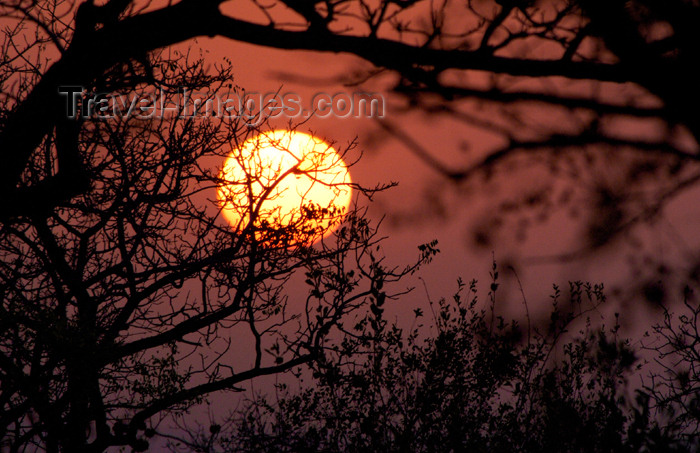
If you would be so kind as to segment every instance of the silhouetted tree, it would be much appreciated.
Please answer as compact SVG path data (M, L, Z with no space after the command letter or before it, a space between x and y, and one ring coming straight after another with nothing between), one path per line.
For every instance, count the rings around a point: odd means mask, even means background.
M697 445L700 432L700 331L699 327L700 307L692 291L686 290L684 304L675 308L675 313L668 309L664 310L664 318L662 322L654 326L652 333L647 336L645 348L656 352L655 363L662 369L653 373L646 381L645 390L652 400L653 405L666 422L682 437L688 439Z
M696 23L700 15L700 7L692 0L648 1L554 0L528 1L481 0L465 2L318 0L228 6L221 0L184 0L175 4L153 5L149 1L111 0L99 5L90 0L73 5L61 0L20 0L0 2L0 15L7 24L0 70L4 93L0 136L3 213L9 216L30 201L65 198L84 189L67 172L73 172L75 147L66 142L64 164L30 191L20 177L33 155L50 136L64 133L70 138L60 86L69 85L90 86L107 79L114 67L145 62L147 53L199 36L218 36L269 47L352 53L375 65L369 76L383 69L398 74L394 88L413 99L408 108L422 108L432 115L446 114L497 138L496 145L478 151L465 165L447 166L438 154L403 132L398 137L430 164L455 181L504 161L541 152L581 150L583 162L563 161L585 169L592 149L626 163L629 152L637 156L624 167L636 178L661 173L676 183L670 187L658 188L653 197L628 212L615 187L599 187L601 200L613 200L606 231L591 231L593 245L626 226L628 221L653 215L661 203L697 180L698 119L694 112L699 99L695 65L700 49ZM254 23L237 17L237 10L258 9L268 23ZM138 80L123 79L111 89L133 86ZM396 132L391 121L381 123L387 131ZM474 111L483 102L484 115Z
M352 190L369 196L374 192L344 180L319 181L317 165L259 169L257 154L244 155L235 147L258 131L236 120L161 118L145 120L134 116L101 121L82 118L74 138L80 158L80 175L86 185L79 194L22 207L22 214L5 220L0 229L0 441L9 451L100 452L111 446L129 446L135 451L145 451L159 421L171 413L182 413L214 392L236 391L238 384L256 377L278 373L316 360L327 335L372 294L379 282L388 285L416 268L386 269L377 257L378 236L360 208L315 204L315 200L304 200L291 217L264 203L276 196L273 188L285 179L305 176L336 191ZM211 93L231 83L228 67L214 73L206 71L202 61L180 56L172 60L152 57L150 70L131 66L115 70L114 83L157 75L157 85L173 89L163 95L172 98L182 86ZM60 133L55 138L45 137L25 173L30 189L49 176L61 156ZM231 153L246 172L241 180L229 181L220 172L224 158ZM216 193L226 187L227 209L236 209L241 218L237 225L226 222ZM325 160L329 147L314 148L313 162L338 165L337 159ZM294 274L307 272L309 290L294 291ZM334 235L317 240L342 221ZM153 87L147 83L136 88L135 95ZM347 163L353 163L346 149L341 153ZM279 153L288 153L280 141Z
M651 400L662 393L654 386L639 389L635 381L643 367L629 341L618 338L618 326L593 328L586 317L597 310L604 298L601 287L573 281L565 293L555 287L550 325L542 330L494 317L495 286L490 294L491 310L479 310L474 282L468 287L461 283L455 298L431 305L432 317L427 335L420 323L407 331L385 321L381 301L374 301L365 317L355 326L354 335L326 349L325 359L315 363L313 378L300 389L279 385L275 396L259 396L224 422L190 430L188 437L172 444L173 451L229 452L302 451L345 452L383 451L392 452L669 452L694 451L699 442L696 429L682 436L687 416L698 422L692 410L684 408L670 419L657 417ZM684 387L684 391L697 399L697 389ZM682 358L683 365L695 364L697 359ZM423 312L416 311L416 323L425 318ZM568 330L584 323L576 335Z

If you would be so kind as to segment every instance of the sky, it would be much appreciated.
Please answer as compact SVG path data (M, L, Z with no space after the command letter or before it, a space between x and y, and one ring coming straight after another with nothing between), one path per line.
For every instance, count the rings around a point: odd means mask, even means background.
M529 227L523 229L516 223L502 225L494 241L484 245L475 244L474 231L493 214L494 204L502 201L503 194L513 194L542 187L547 190L541 169L515 165L498 185L473 181L461 185L453 184L427 164L398 139L383 132L380 121L388 121L447 165L459 166L471 156L497 143L497 138L476 128L442 115L433 117L406 109L403 99L383 91L393 80L391 75L381 75L358 86L343 85L349 74L358 74L372 67L356 56L314 52L277 50L218 38L201 38L192 45L202 47L207 58L215 61L226 56L233 61L235 82L249 92L291 92L299 94L306 106L316 93L350 93L363 90L384 93L386 101L385 119L347 118L312 118L300 127L342 147L356 138L364 157L350 170L353 180L368 186L395 181L399 185L381 194L370 204L372 217L382 221L382 231L387 237L383 247L387 256L399 264L414 259L417 245L437 238L442 253L421 274L432 298L449 297L458 276L468 281L475 277L487 287L492 257L502 266L503 300L511 303L507 313L517 317L523 313L518 280L529 303L545 315L552 283L565 287L569 280L585 280L606 285L613 300L616 286L625 287L634 277L635 260L643 260L635 252L647 253L671 262L684 259L683 255L698 244L695 233L698 219L693 207L698 190L686 191L666 208L662 221L638 228L634 236L645 245L641 247L627 240L566 262L556 257L578 249L583 231L579 221L566 212L557 212L542 222L531 219ZM634 335L649 326L648 317L658 314L625 295L610 306L610 311L623 311L623 323ZM643 128L636 124L619 127L622 133L643 134ZM423 289L411 295L412 303L426 303ZM274 127L285 127L288 120L281 118L271 123ZM395 313L399 318L408 312L398 307ZM541 122L552 121L552 117L542 113ZM592 167L593 175L602 170ZM423 282L412 282L422 287Z
M478 101L463 102L453 112L424 114L408 105L405 99L385 91L397 80L394 73L381 73L358 84L346 85L364 78L374 67L360 58L349 54L280 50L219 38L202 37L171 48L199 52L214 66L225 58L232 60L235 82L249 93L297 93L306 108L317 93L331 94L364 91L382 93L385 100L385 119L313 117L299 127L341 147L357 139L363 158L351 170L352 180L368 186L396 181L399 185L377 196L370 205L370 212L387 237L383 247L387 256L401 264L415 259L417 245L437 239L442 253L423 272L423 279L434 297L449 296L457 278L480 280L486 288L492 258L500 264L504 300L515 299L510 315L522 315L518 278L530 303L547 311L547 298L553 283L564 285L571 279L605 283L613 300L618 287L629 289L630 283L654 277L636 272L651 260L662 260L672 268L697 259L693 250L700 249L696 231L699 220L696 202L700 189L688 188L666 205L660 221L635 229L633 236L588 255L562 261L562 255L578 250L583 233L581 214L559 211L549 215L536 209L496 221L499 203L529 192L560 190L548 184L548 172L515 159L494 182L473 178L459 185L449 181L417 155L401 136L419 145L443 166L458 169L502 143L498 134L488 132L489 126L505 123L505 113ZM444 80L468 80L473 85L496 83L515 89L546 87L583 96L592 94L654 105L649 96L640 96L632 85L594 85L557 79L526 80L501 77L496 82L487 75L472 70L468 75L448 71ZM564 130L575 128L577 121L567 121L566 112L546 111L533 107L524 112L520 133L527 138L554 124ZM644 329L658 312L642 306L636 295L623 294L610 309L628 313L622 319L632 333ZM251 2L224 2L224 11L237 18L263 23L267 20ZM659 125L638 122L631 124L620 122L607 126L622 136L653 136ZM607 166L590 168L589 179L615 180L614 162ZM288 119L282 117L269 123L275 127L287 127ZM488 233L490 240L478 242L476 233ZM152 9L164 5L165 1L149 2ZM398 135L387 134L385 124L396 130ZM425 303L425 296L413 295L417 303ZM444 104L441 99L433 99L433 107ZM405 311L397 308L397 317Z
M700 219L696 201L700 195L700 188L687 189L667 205L658 221L641 225L628 236L592 253L565 260L558 257L579 249L584 231L581 218L563 209L538 220L545 213L535 208L524 216L530 222L526 228L520 228L517 220L507 220L499 227L486 223L485 229L493 229L495 239L486 244L477 244L473 233L495 214L495 205L506 198L534 189L549 190L546 170L516 163L505 170L501 178L489 183L477 179L454 185L419 157L400 140L385 133L379 122L389 121L447 165L459 165L481 151L497 144L499 140L478 128L442 115L433 117L409 110L402 99L383 91L393 80L391 75L381 75L359 86L343 85L349 74L357 74L372 68L368 63L355 56L310 52L276 50L218 38L203 38L195 42L212 61L225 57L232 60L236 83L249 92L293 92L300 95L304 104L318 92L335 93L367 90L384 93L386 102L385 120L353 118L313 118L301 125L300 130L314 133L340 148L356 139L363 158L350 170L353 181L369 186L393 181L399 184L380 194L369 204L371 218L382 222L381 231L386 238L381 247L391 263L401 264L415 260L418 245L437 238L441 252L432 263L404 283L415 288L409 295L388 304L386 313L405 327L412 325L414 308L421 308L429 314L428 301L451 296L457 287L457 278L479 280L480 299L485 302L490 282L489 272L494 258L500 267L499 313L523 321L527 309L532 318L545 321L550 317L552 284L567 288L568 282L581 280L605 284L608 303L589 314L594 324L614 325L616 312L621 314L622 334L630 337L638 347L641 336L662 318L662 313L645 302L642 291L636 285L649 278L649 268L653 260L668 263L669 269L682 269L700 247L697 229ZM250 396L284 377L275 376L250 383L245 395ZM591 166L591 178L616 178L615 167ZM644 124L617 125L620 134L645 134ZM533 121L547 122L557 118L533 111ZM205 410L220 414L222 407L215 404ZM270 124L275 127L286 127L286 118ZM682 301L676 292L668 300L676 304Z
M533 318L547 320L553 283L565 288L571 279L605 284L611 302L592 314L594 321L612 325L614 312L620 312L625 334L637 338L661 317L661 313L645 304L636 285L653 277L649 270L658 261L668 265L667 275L697 259L695 251L700 249L698 199L700 188L691 188L670 200L657 221L640 225L624 238L593 253L562 260L561 256L579 249L585 230L581 224L586 214L564 209L551 212L534 207L496 222L503 201L542 192L565 193L563 181L551 181L546 168L516 159L489 181L476 177L457 185L446 178L411 149L411 143L417 144L441 164L455 169L500 145L498 134L488 132L481 121L501 122L505 113L474 101L460 104L457 112L425 114L411 108L402 97L386 91L395 81L395 75L382 73L359 84L347 85L348 81L360 80L373 67L355 55L277 50L219 38L200 38L175 47L200 51L212 65L227 58L233 63L234 82L250 93L296 93L305 108L318 93L350 93L365 91L382 93L386 102L384 119L313 117L299 126L300 131L313 133L341 149L357 139L356 155L364 155L350 170L352 180L368 187L397 181L398 185L377 195L369 206L370 217L379 224L385 238L382 248L389 261L400 266L418 258L417 246L437 238L441 252L434 261L401 285L415 287L413 293L387 305L387 314L406 326L411 324L415 307L426 311L428 301L450 296L457 288L457 279L478 279L481 298L485 302L492 260L496 260L501 270L500 313L521 320L525 313L523 297ZM576 127L562 116L533 107L523 113L521 133L525 136L554 121L563 130ZM565 184L573 185L573 197L581 195L577 190L594 180L614 181L619 170L611 163L592 162L589 173L570 175ZM607 125L622 136L653 134L657 125L640 122ZM603 87L604 95L624 97L635 95L633 86ZM562 85L558 88L585 95L591 87L580 83L569 84L554 80L546 82ZM270 127L283 128L289 123L287 117L270 121ZM238 9L235 16L245 18L248 12ZM387 126L399 132L396 137L386 132ZM668 299L680 302L677 292ZM472 74L479 83L484 74ZM253 385L258 388L266 384L264 380Z

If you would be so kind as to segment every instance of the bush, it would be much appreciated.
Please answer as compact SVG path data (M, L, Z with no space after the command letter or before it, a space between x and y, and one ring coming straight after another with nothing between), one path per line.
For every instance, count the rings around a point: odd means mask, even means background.
M415 325L407 331L383 319L383 299L373 298L368 314L339 342L328 346L324 360L313 368L313 384L295 392L280 384L275 401L263 396L250 402L227 422L226 428L214 435L202 431L190 433L189 446L196 445L203 451L356 452L605 452L690 451L692 440L676 441L679 432L671 426L661 426L655 418L649 388L632 391L629 380L642 366L628 340L619 339L617 319L613 327L593 327L586 314L604 302L603 287L581 282L571 282L565 297L555 285L550 321L544 330L507 321L494 313L497 272L494 266L489 309L478 309L476 281L467 286L460 281L455 297L431 305L432 320L429 326L419 324L426 317L417 309ZM568 331L578 323L583 325L574 336ZM433 334L423 332L428 327Z

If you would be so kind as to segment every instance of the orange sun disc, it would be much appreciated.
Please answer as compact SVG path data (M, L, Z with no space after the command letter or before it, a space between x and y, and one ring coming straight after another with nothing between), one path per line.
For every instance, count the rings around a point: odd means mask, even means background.
M253 228L258 239L282 234L296 242L314 242L331 233L338 225L350 205L352 192L350 176L347 167L336 150L324 141L305 133L285 130L265 132L247 140L229 154L223 166L218 194L224 218L238 231Z

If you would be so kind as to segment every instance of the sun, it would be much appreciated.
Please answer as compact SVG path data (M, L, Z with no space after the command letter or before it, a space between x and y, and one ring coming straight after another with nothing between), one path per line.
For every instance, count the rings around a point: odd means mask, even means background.
M328 235L338 226L350 205L352 194L349 171L338 152L323 140L301 132L285 130L275 130L258 134L233 149L224 162L218 193L223 217L237 231L248 229L254 231L258 239L267 240L271 237L284 237L295 242L315 242Z

